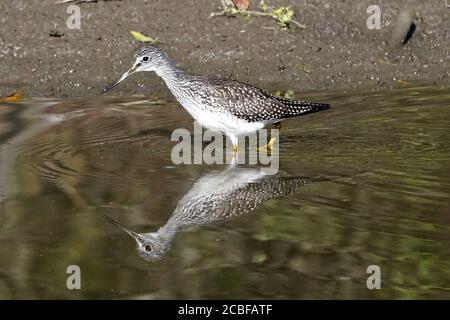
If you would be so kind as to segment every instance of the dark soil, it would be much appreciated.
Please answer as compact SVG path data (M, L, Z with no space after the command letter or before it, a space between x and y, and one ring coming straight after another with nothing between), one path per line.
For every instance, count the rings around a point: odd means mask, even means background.
M343 1L321 0L292 1L266 0L272 6L291 5L296 14L295 19L307 26L303 31L295 26L283 31L273 19L262 17L220 17L208 19L211 12L220 10L220 0L138 0L104 1L77 4L81 7L81 30L70 30L66 25L68 4L56 4L56 0L37 1L16 0L0 2L1 21L0 44L0 95L5 96L15 89L27 96L81 96L98 95L105 85L119 76L132 65L135 49L141 45L129 35L129 30L136 30L162 41L161 46L178 66L193 74L220 75L251 83L271 91L291 89L295 92L318 90L369 90L407 85L450 85L450 11L444 0L376 1L382 10L381 30L369 30L366 25L368 4L375 4L372 0L351 0ZM135 75L110 94L140 94L166 96L168 91L161 80L149 72ZM414 21L416 29L409 41L403 47L391 48L389 41L395 30L396 17L405 3L416 10ZM252 4L254 10L260 1L253 0Z

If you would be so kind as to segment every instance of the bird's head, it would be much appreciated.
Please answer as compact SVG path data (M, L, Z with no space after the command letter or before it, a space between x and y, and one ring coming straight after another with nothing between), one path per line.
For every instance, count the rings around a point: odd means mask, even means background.
M138 233L127 228L105 215L105 219L125 232L131 236L136 242L136 248L140 256L145 260L149 262L155 262L161 259L170 248L171 239L169 239L163 235L157 232L145 233Z
M116 86L127 78L134 73L138 72L147 71L153 71L158 73L160 70L164 70L165 67L170 66L170 62L165 54L159 47L151 45L143 47L139 49L135 55L135 61L132 67L119 78L119 79L108 86L102 91L102 95Z

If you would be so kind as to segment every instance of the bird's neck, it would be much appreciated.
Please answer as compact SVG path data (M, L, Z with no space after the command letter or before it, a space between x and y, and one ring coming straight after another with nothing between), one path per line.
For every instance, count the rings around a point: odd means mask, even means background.
M183 102L185 94L186 88L186 84L190 81L188 81L191 76L186 73L172 64L168 58L167 59L166 63L155 71L158 76L162 78L165 83L167 87L178 101L185 107L185 105Z
M171 244L177 233L178 229L174 228L170 226L165 225L161 227L154 233L157 235L157 240L160 245L164 248L164 251L168 251L171 246Z
M159 235L170 241L173 239L179 230L179 227L170 223L166 223L166 224L160 227L157 232Z
M168 87L171 88L173 84L177 83L181 78L185 75L183 71L179 69L175 66L167 59L167 63L166 63L158 68L155 72L159 77L161 77Z

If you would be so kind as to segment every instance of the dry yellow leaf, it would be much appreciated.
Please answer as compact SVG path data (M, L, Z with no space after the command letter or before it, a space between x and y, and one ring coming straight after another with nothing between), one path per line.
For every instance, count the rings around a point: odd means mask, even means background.
M0 99L0 102L6 102L8 103L13 102L17 102L23 99L23 97L21 93L17 91L14 91L13 93L6 97Z
M137 40L141 42L150 44L154 44L158 42L158 39L154 38L148 37L139 32L135 31L130 31L130 34Z

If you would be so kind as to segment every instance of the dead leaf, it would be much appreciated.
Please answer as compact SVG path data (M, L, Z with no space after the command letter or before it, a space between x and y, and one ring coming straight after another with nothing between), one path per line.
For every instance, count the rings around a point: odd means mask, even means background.
M13 92L13 93L6 97L0 99L0 102L7 102L5 103L16 102L21 101L23 98L22 94L20 92L16 91Z
M249 6L250 2L250 0L232 0L236 8L240 10L247 10Z
M154 38L148 37L139 32L135 31L130 31L130 34L137 40L141 42L150 44L154 44L158 43L158 39L156 38Z

